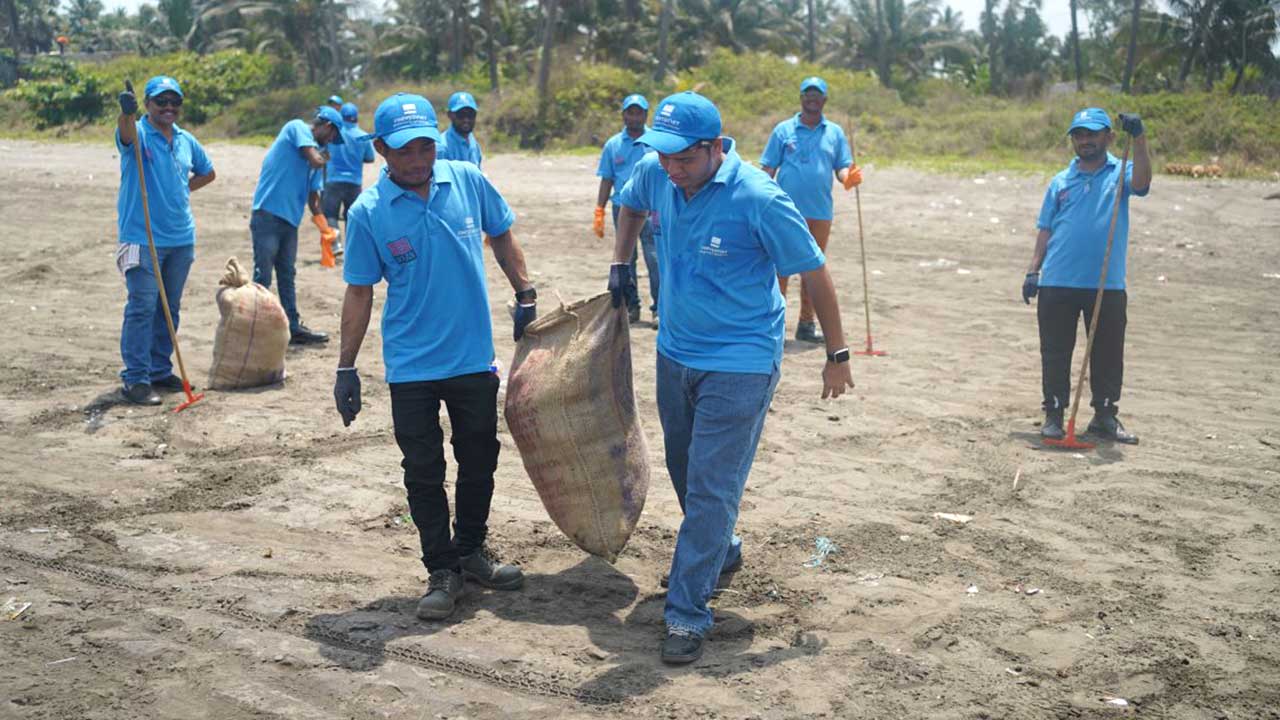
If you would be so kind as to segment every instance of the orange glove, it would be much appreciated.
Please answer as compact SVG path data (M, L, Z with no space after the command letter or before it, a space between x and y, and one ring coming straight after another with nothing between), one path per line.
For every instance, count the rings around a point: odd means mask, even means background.
M332 268L336 266L336 259L332 250L332 243L337 237L337 231L333 229L328 225L327 220L323 214L312 215L312 221L316 226L320 233L321 251L321 267Z
M594 211L594 216L592 228L595 235L599 238L603 238L605 233L605 208L602 206L597 206Z
M856 165L851 165L843 182L843 188L847 191L860 185L863 179L861 169Z

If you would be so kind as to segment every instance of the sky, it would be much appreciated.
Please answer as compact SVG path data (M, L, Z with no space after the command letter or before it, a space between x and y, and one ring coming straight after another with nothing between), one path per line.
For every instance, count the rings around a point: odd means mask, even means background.
M1042 17L1048 26L1051 33L1060 37L1070 32L1070 21L1069 0L1042 0ZM977 30L978 22L985 4L984 0L944 0L943 5L949 5L955 10L961 12L966 28ZM104 0L104 6L108 11L122 6L132 11L147 0ZM1087 25L1084 17L1081 13L1078 19L1080 26L1080 32L1084 33Z

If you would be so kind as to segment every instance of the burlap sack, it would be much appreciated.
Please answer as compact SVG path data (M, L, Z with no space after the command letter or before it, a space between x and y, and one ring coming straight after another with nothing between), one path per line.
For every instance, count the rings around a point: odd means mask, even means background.
M216 298L221 318L216 330L213 358L208 388L221 390L247 388L280 382L285 376L285 354L290 337L289 322L277 297L266 288L251 281L251 276L233 256L228 261Z
M608 293L556 309L530 324L517 347L510 371L505 404L505 419L520 451L523 463L551 518L579 547L612 563L625 546L643 509L649 483L647 444L637 416L634 397L627 317L625 311L612 308Z

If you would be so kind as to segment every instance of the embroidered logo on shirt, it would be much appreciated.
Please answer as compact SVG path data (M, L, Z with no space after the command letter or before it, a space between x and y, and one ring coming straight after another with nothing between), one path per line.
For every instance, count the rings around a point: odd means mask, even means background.
M705 255L709 255L715 257L726 257L729 253L721 247L722 241L721 237L712 236L708 244L700 249L700 252Z
M387 246L394 260L399 264L406 264L416 259L416 253L407 237L402 237L388 244Z
M1057 204L1060 206L1066 203L1069 198L1069 190L1064 188L1057 193Z

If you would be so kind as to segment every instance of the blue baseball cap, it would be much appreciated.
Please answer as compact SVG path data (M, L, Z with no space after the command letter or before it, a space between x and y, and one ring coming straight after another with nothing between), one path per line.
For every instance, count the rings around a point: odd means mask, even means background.
M329 97L326 102L329 103L341 105L344 103L343 98L336 94Z
M153 77L146 82L145 89L144 100L148 98L154 97L165 92L174 92L180 97L185 97L177 80L169 76L160 75Z
M623 111L632 106L637 106L646 111L649 111L649 105L645 97L641 94L631 94L622 101L621 108Z
M720 137L722 126L720 113L713 103L705 97L692 91L686 91L665 98L659 105L651 126L637 141L665 154L674 154L687 149L699 140L710 140Z
M1074 130L1079 128L1083 128L1095 131L1105 129L1112 129L1112 124L1108 115L1104 110L1094 107L1086 108L1076 113L1068 130L1068 134Z
M420 95L403 93L398 93L383 101L374 112L374 132L363 137L364 141L380 137L390 148L397 149L417 138L426 138L438 143L442 139L438 129L437 116L430 102Z
M341 116L338 111L329 106L325 105L318 108L315 117L330 123L336 128L340 130L343 126L343 121ZM340 132L328 143L331 144L342 144L344 141Z
M358 119L358 108L354 103L346 102L342 106L339 112L342 118L347 121L353 122Z
M474 98L470 93L464 91L460 91L452 94L449 99L448 104L448 112L456 112L465 108L470 108L478 112L478 107Z
M803 80L800 85L800 90L802 94L810 88L818 89L825 97L828 92L828 86L825 80L817 76L812 76Z

